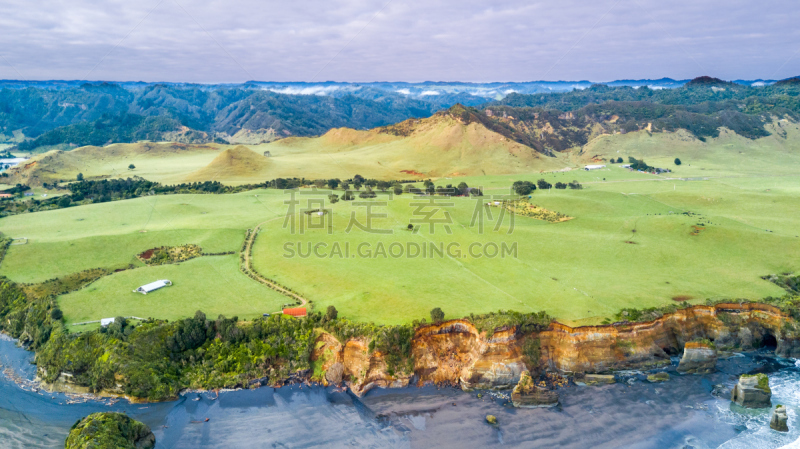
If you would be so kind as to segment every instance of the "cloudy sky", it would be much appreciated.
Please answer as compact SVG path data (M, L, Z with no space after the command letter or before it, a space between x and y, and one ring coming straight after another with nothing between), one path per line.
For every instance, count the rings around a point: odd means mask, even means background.
M741 0L549 0L478 1L470 0L323 0L301 1L225 0L4 0L0 25L0 79L92 79L136 81L241 82L248 80L277 81L451 81L608 80L670 77L680 79L709 75L727 79L783 78L800 75L800 10L796 0L747 1Z

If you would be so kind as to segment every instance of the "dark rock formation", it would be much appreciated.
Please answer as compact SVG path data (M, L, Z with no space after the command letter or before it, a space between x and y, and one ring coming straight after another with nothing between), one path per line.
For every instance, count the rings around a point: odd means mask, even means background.
M512 403L516 407L526 408L547 407L557 406L559 400L557 392L540 386L536 386L528 371L524 371L521 375L520 380L513 390L511 396Z
M786 407L779 405L773 410L770 422L770 427L774 430L784 432L788 432L788 424L787 426L788 419Z
M689 342L685 344L684 353L677 370L682 373L705 374L711 373L716 370L717 354L716 348L709 342Z
M733 390L731 400L741 406L748 408L767 408L771 406L771 392L767 375L761 373L753 375L742 375Z

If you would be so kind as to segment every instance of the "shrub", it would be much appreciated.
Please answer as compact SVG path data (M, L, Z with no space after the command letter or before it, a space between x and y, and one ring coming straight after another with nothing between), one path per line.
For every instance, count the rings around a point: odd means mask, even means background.
M437 307L433 309L432 309L430 313L431 319L433 323L439 323L443 321L445 315L441 308Z

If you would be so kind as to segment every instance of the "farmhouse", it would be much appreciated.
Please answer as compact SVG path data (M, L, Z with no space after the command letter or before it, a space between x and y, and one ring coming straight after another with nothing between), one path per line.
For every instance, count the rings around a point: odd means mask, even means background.
M171 281L167 280L160 280L144 285L133 291L138 293L146 294L159 289L163 287L172 285Z
M604 168L607 166L605 165L586 165L584 169L587 171L599 169Z
M0 198L12 198L13 196L12 194L6 193L0 193Z
M297 308L286 308L282 311L284 315L288 315L298 317L304 317L308 314L305 307L299 307Z

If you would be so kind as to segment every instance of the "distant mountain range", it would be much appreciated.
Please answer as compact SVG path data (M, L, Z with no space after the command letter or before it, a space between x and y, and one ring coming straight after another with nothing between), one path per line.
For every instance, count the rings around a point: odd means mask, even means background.
M143 140L164 140L188 143L216 142L256 144L290 136L316 136L341 127L363 130L395 124L411 118L424 118L457 104L517 117L530 117L531 123L508 133L508 137L547 153L583 141L586 127L603 122L605 127L627 131L646 127L659 130L687 129L700 138L716 135L718 127L725 126L746 137L756 138L767 134L763 126L772 116L797 115L800 111L798 77L785 80L725 81L709 77L700 77L693 80L621 80L605 83L582 81L542 81L519 83L392 82L356 83L321 82L311 83L250 82L242 84L205 85L178 83L51 81L0 81L0 142L14 143L22 152ZM544 129L559 129L558 118L569 111L569 135L561 144L541 144ZM488 120L499 123L495 115Z

